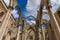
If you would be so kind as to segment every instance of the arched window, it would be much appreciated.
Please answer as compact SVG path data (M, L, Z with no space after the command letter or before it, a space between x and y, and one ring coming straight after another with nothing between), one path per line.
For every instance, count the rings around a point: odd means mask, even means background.
M22 26L20 24L19 29L21 32L22 30Z
M50 20L50 16L48 14L44 14L42 17L42 19L46 19L48 22Z
M35 20L37 19L33 16L31 15L27 17L26 18L26 24L32 25L33 23L35 25L36 24Z
M45 28L48 26L44 23L43 26Z

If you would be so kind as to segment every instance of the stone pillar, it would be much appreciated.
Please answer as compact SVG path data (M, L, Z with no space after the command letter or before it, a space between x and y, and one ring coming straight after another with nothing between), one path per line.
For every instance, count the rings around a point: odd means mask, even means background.
M41 29L39 32L39 40L43 40L43 37Z
M42 24L42 28L43 40L45 40L45 31L43 26Z
M28 32L26 30L25 35L25 40L26 40L27 36L28 36Z
M39 29L38 31L39 24L39 20L36 20L35 32L35 40L39 40Z
M11 38L11 32L9 30L8 33L7 32L5 40L11 40L10 36Z
M7 34L5 40L10 40L10 36L11 35Z
M15 40L21 40L21 39L22 34L21 36L22 32L18 29L17 39Z
M10 10L8 10L7 14L2 24L0 31L0 40L2 40L3 36L8 24L10 17Z
M47 22L47 29L48 39L51 40L52 40L51 35L51 30L49 24Z
M48 23L47 26L47 31L49 40L58 40L56 37L54 30L53 30L51 25Z
M44 40L42 31L41 34L41 40Z

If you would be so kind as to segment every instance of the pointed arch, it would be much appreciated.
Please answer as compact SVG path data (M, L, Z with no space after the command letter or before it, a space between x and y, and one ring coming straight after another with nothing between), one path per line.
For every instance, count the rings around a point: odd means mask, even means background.
M34 32L34 36L35 34L35 30L31 27L30 29L29 27L28 34L26 40L27 40L29 36L32 31Z

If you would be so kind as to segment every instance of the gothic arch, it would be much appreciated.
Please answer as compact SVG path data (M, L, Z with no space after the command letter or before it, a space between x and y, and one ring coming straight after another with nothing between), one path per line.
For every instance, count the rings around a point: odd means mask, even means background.
M31 17L36 20L37 19L33 16L31 15L25 18L26 19L27 19Z
M33 32L34 33L34 37L35 39L35 30L33 28L29 28L28 31L27 37L26 40L27 40L31 32Z

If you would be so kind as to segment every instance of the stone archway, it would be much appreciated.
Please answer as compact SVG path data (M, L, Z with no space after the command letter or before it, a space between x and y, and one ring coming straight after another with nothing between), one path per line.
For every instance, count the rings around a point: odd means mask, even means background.
M35 40L35 31L33 29L30 29L27 31L26 40Z

